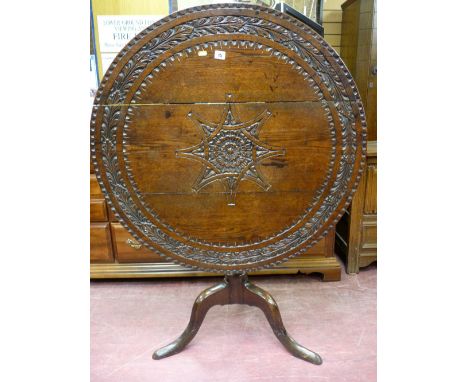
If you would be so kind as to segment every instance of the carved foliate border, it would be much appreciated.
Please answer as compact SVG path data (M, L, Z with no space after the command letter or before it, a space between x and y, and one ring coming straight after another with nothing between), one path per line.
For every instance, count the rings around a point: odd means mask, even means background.
M347 79L359 106L359 116L362 126L362 134L360 167L355 183L350 191L348 185L354 170L358 148L357 135L351 102L339 75L320 50L301 36L271 21L258 17L236 15L200 17L183 24L179 24L152 39L130 58L117 77L107 98L110 104L104 108L103 122L100 127L102 158L107 180L122 212L150 241L179 257L199 263L199 268L209 271L225 271L229 269L253 270L259 268L258 263L271 262L261 267L274 265L286 261L289 257L300 254L323 237L344 212L344 207L340 210L335 219L328 227L324 227L331 215L346 196L348 204L357 185L364 164L366 135L364 112L360 103L358 93L349 73L336 53L314 31L302 24L278 12L262 7L231 4L222 5L197 7L180 12L179 15L211 9L247 8L273 14L298 26L315 39L330 53ZM293 51L306 62L319 76L332 98L341 123L342 152L338 173L328 195L315 214L304 226L285 238L263 248L247 251L220 252L195 248L180 242L169 236L149 221L143 213L136 208L128 191L122 181L115 147L117 127L122 117L120 106L116 105L124 101L134 81L154 59L183 41L207 35L220 34L242 34L262 36L270 39ZM96 106L100 104L104 86L120 58L124 56L133 45L164 22L174 18L175 14L155 24L138 35L118 56L106 74L95 101ZM96 161L94 136L96 112L94 109L92 119L92 153L98 179L108 201L112 204L102 181ZM129 229L136 238L154 251L160 252ZM320 235L311 240L316 232L324 228ZM113 205L114 212L119 216ZM203 264L209 267L203 269ZM124 220L120 219L127 228Z

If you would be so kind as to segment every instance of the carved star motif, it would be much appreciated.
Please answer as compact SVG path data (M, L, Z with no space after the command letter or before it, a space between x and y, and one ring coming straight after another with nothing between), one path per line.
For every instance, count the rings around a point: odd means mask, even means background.
M280 148L269 145L259 139L260 130L271 115L271 111L265 110L255 118L246 122L241 122L232 108L232 103L228 102L218 123L207 121L191 111L188 116L201 130L204 135L203 140L198 145L182 149L176 150L176 156L197 161L203 165L202 171L192 187L195 193L212 182L219 181L224 182L228 198L228 205L234 206L236 193L240 182L244 180L252 181L265 190L268 190L271 186L265 179L257 167L260 161L285 154L285 150Z

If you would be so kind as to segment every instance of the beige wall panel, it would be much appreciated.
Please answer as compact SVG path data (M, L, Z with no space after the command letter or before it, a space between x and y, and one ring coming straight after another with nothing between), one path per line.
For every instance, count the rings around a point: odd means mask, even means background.
M341 4L344 3L344 0L324 0L323 7L324 10L341 10Z
M325 22L323 23L324 31L325 35L330 34L334 34L341 35L341 23L333 23Z
M331 11L323 11L323 21L324 23L329 22L336 22L340 23L342 20L342 11L340 10L336 10Z
M324 38L330 45L335 46L340 46L341 42L341 35L329 35L325 34Z

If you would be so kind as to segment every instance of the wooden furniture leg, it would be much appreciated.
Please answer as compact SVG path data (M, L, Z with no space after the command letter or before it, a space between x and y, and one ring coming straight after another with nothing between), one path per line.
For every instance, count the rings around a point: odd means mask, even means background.
M200 327L206 314L211 307L215 305L238 304L245 304L260 308L264 313L270 324L275 335L287 350L293 355L308 362L318 365L322 363L321 357L316 353L302 346L289 336L284 326L277 303L269 293L251 283L246 274L227 275L221 283L205 290L199 295L194 304L188 326L179 338L162 348L154 352L153 359L161 359L178 353L183 350L188 343L194 338Z
M197 298L194 303L189 323L187 327L181 335L174 341L153 353L153 359L158 360L178 353L183 350L188 343L194 338L200 327L209 309L215 305L223 305L226 298L226 293L228 285L226 281L220 283L203 291Z

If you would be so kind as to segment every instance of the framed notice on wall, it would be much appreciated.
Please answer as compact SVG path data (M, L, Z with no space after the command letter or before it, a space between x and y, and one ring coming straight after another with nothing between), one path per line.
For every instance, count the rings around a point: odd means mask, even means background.
M136 35L150 25L169 14L169 0L91 0L92 24L99 79L100 80L115 57L126 44Z

